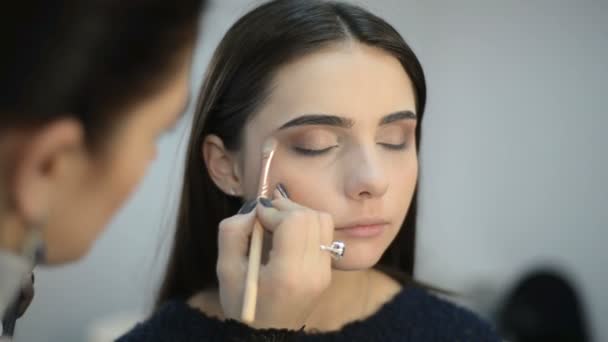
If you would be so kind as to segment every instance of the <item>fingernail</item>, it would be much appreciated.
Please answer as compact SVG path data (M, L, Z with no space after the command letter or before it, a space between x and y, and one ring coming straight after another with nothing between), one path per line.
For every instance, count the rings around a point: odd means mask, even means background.
M260 196L259 201L264 207L270 208L272 207L272 203L271 200L268 199Z
M256 206L257 205L257 201L255 200L248 200L250 201L246 201L240 209L237 214L246 214L252 211Z
M288 199L289 197L288 191L282 183L279 183L276 187L277 189L283 197Z

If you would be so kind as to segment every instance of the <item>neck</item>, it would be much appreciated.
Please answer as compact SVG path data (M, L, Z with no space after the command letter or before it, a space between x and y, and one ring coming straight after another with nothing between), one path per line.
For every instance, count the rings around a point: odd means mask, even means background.
M316 331L333 331L341 329L345 325L354 321L363 320L377 312L382 306L393 298L402 288L400 284L385 274L372 268L358 271L343 271L333 270L331 285L323 294L317 306L306 322L306 329Z
M351 271L345 271L333 270L331 284L322 295L317 306L307 320L306 325L306 330L330 331L339 329L348 322L363 318L367 308L369 299L370 275L371 270Z

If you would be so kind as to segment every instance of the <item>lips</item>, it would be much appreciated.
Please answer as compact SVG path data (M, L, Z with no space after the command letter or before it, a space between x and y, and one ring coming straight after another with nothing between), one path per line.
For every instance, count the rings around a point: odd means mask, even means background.
M336 233L345 234L352 237L374 237L382 233L388 225L390 223L388 221L378 218L365 218L352 221L345 225L336 228Z
M360 219L354 220L342 226L336 228L336 230L341 230L365 227L383 225L387 225L389 222L380 218L362 218Z

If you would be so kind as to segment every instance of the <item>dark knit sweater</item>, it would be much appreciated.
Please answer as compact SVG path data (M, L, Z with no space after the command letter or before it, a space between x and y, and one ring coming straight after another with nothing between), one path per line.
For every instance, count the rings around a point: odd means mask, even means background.
M323 333L309 333L276 329L260 330L251 328L234 320L222 321L209 317L181 301L172 301L165 304L147 321L138 325L130 332L117 341L122 342L147 341L301 341L321 342L326 341L483 341L500 341L493 329L486 323L472 313L430 294L426 290L410 288L402 291L369 318L348 324L338 331Z

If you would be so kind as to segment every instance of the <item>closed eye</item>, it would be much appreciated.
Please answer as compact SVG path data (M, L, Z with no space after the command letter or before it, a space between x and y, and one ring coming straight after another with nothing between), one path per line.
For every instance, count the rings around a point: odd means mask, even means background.
M297 153L306 156L317 156L322 155L339 146L336 145L334 146L330 146L326 148L320 149L311 149L300 147L295 146L291 148Z
M400 144L396 144L378 143L378 144L383 147L387 149L397 151L406 149L408 145L405 141L404 143Z

